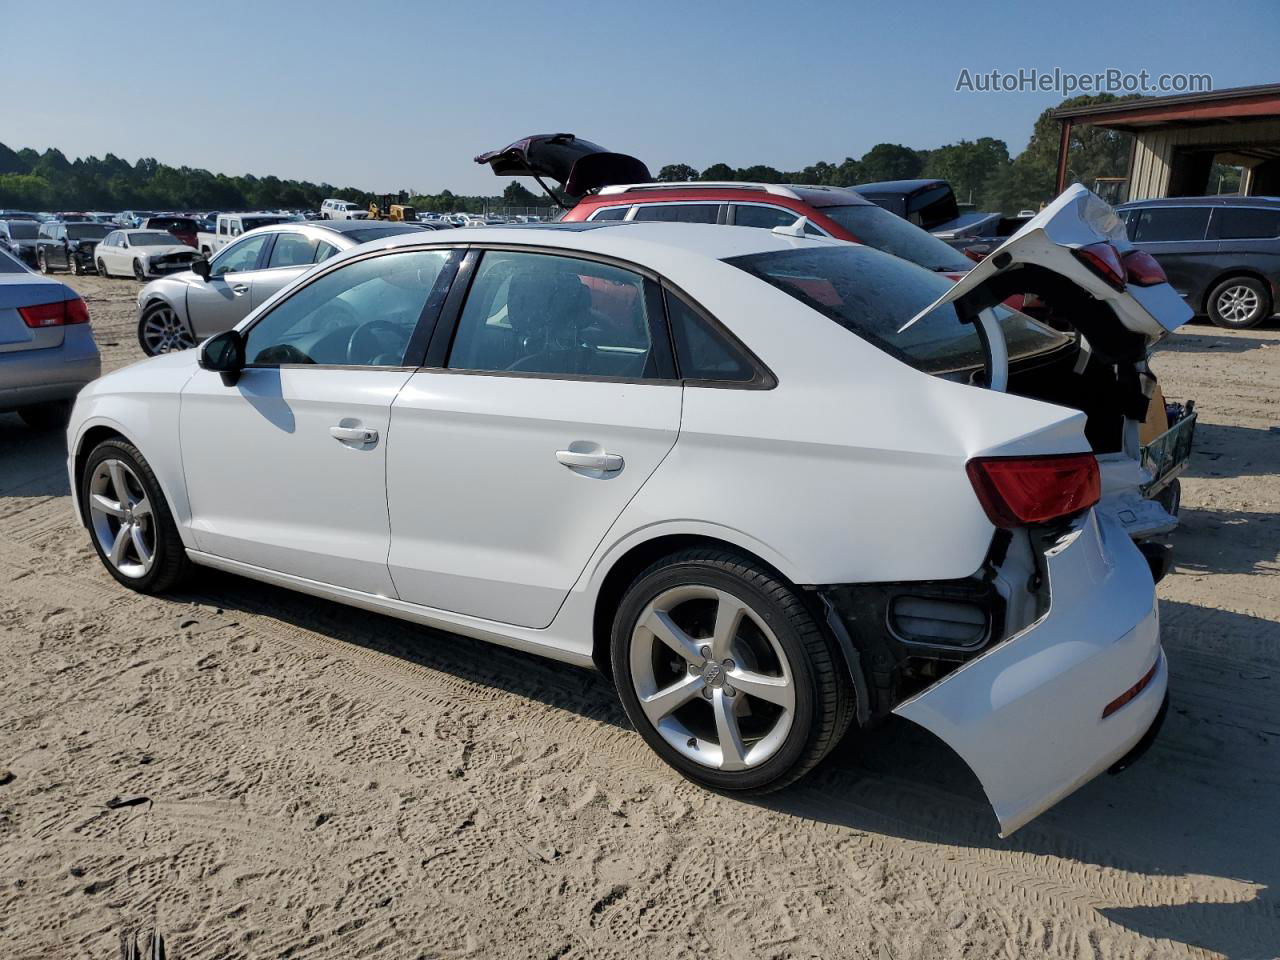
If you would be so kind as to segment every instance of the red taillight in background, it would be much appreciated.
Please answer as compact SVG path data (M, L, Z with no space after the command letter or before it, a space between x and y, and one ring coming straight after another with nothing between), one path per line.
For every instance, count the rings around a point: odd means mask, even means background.
M1074 255L1086 265L1093 272L1116 290L1123 290L1126 284L1125 271L1118 252L1110 242L1100 242L1077 248L1073 250Z
M1128 282L1141 287L1153 286L1158 284L1167 282L1167 276L1156 259L1146 252L1139 250L1134 250L1123 257L1123 262L1126 272Z
M976 458L966 463L966 469L977 496L992 523L999 527L1010 528L1046 522L1078 513L1099 502L1101 487L1098 465L1094 455L1082 453L1044 456Z
M87 306L82 298L77 297L72 299L50 303L19 307L17 308L25 324L30 328L39 328L87 323L89 319Z

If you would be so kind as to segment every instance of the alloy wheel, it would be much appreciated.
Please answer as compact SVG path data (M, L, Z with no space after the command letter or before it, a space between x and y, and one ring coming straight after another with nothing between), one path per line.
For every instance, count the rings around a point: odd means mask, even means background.
M1237 284L1229 287L1219 295L1216 304L1219 315L1226 321L1236 324L1247 323L1255 317L1260 305L1260 297L1255 290L1245 284Z
M123 460L107 459L99 463L94 469L88 485L87 504L94 535L104 556L114 569L126 577L141 578L149 572L155 561L156 547L155 522L150 502L135 472Z
M188 349L195 346L195 342L187 326L172 309L166 306L160 306L150 311L143 320L141 334L144 350L150 355Z
M638 618L631 637L630 658L632 681L643 712L655 730L679 753L698 764L722 771L740 771L762 764L777 752L787 739L796 711L796 685L784 651L775 634L745 601L723 590L698 584L670 588L651 600Z

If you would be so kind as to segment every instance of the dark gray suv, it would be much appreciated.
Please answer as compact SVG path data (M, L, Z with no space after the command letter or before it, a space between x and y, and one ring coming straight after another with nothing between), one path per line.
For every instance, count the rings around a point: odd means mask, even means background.
M1275 313L1280 279L1280 197L1186 197L1135 201L1116 208L1135 244L1157 258L1170 282L1197 314L1207 314L1216 325L1237 330L1255 326Z

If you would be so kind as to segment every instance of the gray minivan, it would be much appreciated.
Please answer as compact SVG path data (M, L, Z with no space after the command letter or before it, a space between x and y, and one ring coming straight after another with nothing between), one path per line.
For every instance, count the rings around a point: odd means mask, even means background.
M1158 260L1171 283L1197 314L1207 314L1214 323L1225 328L1241 329L1253 327L1274 314L1277 304L1277 285L1280 281L1280 198L1262 197L1217 196L1165 198L1136 201L1118 207L1116 213L1125 221L1131 240Z

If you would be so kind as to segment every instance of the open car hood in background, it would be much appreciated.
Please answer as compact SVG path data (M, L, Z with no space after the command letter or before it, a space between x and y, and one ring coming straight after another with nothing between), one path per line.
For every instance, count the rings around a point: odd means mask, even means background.
M1123 224L1109 205L1079 184L1074 184L1024 225L958 281L943 297L920 312L908 325L943 304L960 300L1022 265L1031 265L1047 269L1071 282L1110 308L1122 328L1139 341L1143 357L1155 344L1192 318L1192 312L1180 295L1166 282L1144 287L1130 283L1122 290L1115 290L1082 263L1073 251L1098 242L1110 242L1122 256L1134 249ZM1004 299L1004 295L996 295L995 302ZM1130 360L1143 359L1133 355Z
M567 133L529 136L499 150L484 153L474 158L477 163L488 164L497 176L534 176L553 180L568 198L577 199L603 187L618 184L650 182L652 177L646 165L635 157L611 152L600 146Z

